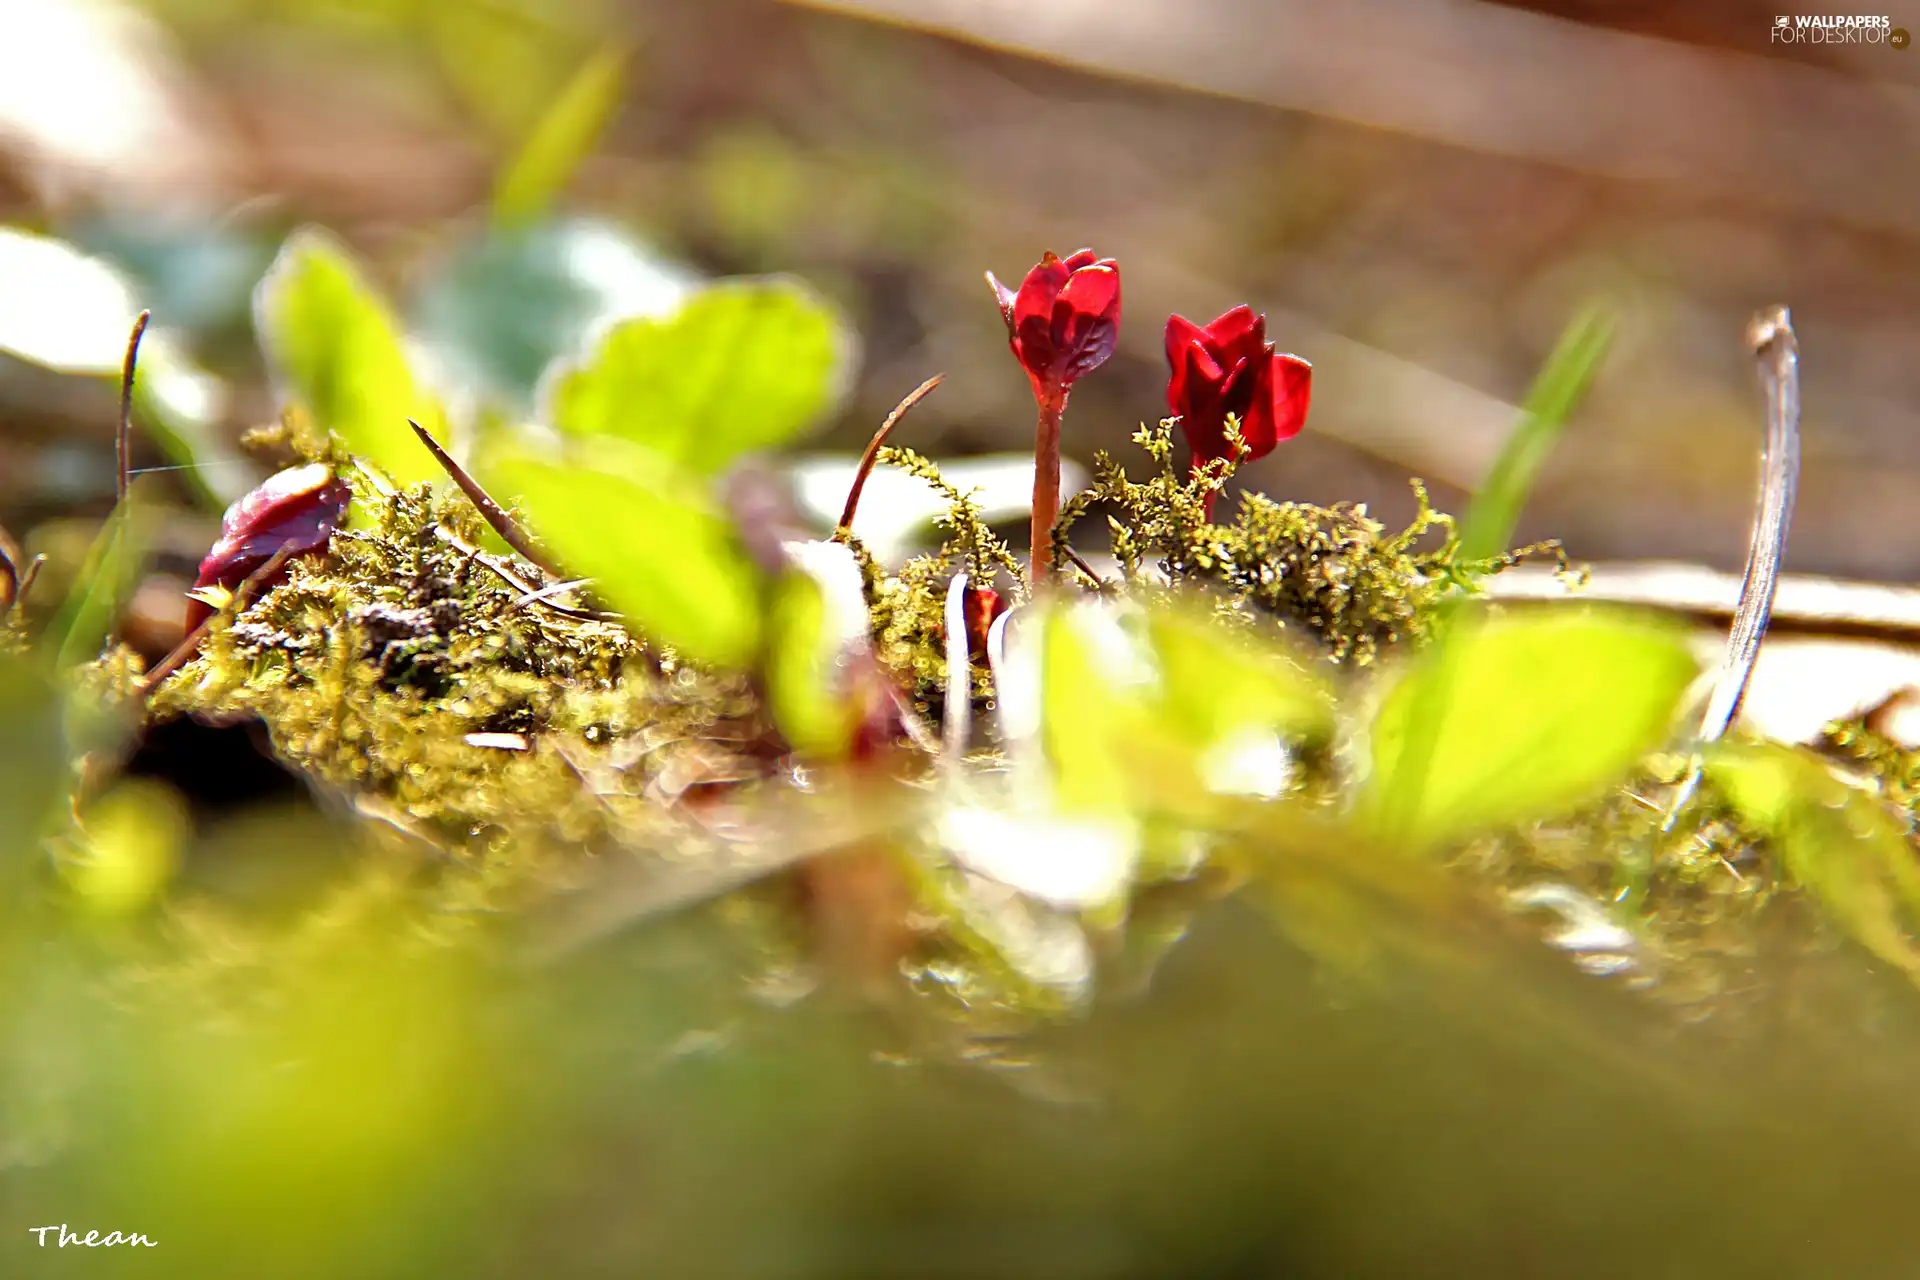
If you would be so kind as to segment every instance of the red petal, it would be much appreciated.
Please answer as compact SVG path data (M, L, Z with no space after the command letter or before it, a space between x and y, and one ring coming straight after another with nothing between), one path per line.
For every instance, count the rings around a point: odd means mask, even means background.
M1120 304L1120 280L1117 268L1095 264L1073 273L1059 294L1053 310L1052 338L1065 362L1064 374L1069 382L1089 372L1109 358L1116 344Z
M1181 420L1181 428L1196 458L1202 460L1225 456L1222 393L1226 375L1202 345L1195 341L1184 351L1170 386L1169 398Z
M1276 441L1291 439L1301 431L1307 416L1310 400L1312 367L1310 363L1293 355L1281 353L1273 355L1271 363L1271 407Z
M1071 271L1077 271L1096 264L1100 261L1091 249L1084 248L1069 255L1064 261L1064 265ZM1113 265L1112 260L1107 260L1106 265Z
M1042 261L1029 271L1015 297L1013 312L1015 325L1023 329L1028 322L1037 318L1050 323L1054 302L1071 275L1071 269L1049 251L1043 257Z
M1205 331L1177 313L1169 316L1164 333L1165 350L1170 368L1177 377L1180 371L1183 353L1188 346L1205 341ZM1170 382L1170 408L1177 413L1179 407L1173 402Z
M1223 406L1238 415L1243 444L1247 448L1242 460L1248 461L1265 456L1277 444L1272 392L1274 361L1263 356L1236 367L1223 394Z
M1265 316L1254 313L1251 308L1243 304L1228 311L1206 326L1208 345L1223 366L1230 369L1243 361L1250 360L1265 349Z
M1014 305L1016 296L1014 291L1008 288L990 270L985 273L988 282L994 293L1003 318L1003 322L1008 326L1010 336L1014 329Z

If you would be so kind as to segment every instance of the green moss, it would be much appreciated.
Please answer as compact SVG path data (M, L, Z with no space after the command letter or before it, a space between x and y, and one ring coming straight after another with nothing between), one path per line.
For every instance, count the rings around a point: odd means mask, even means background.
M1233 467L1224 461L1209 463L1199 476L1180 476L1173 461L1172 420L1139 431L1134 438L1154 464L1155 474L1142 483L1131 480L1123 467L1104 451L1096 456L1093 484L1066 504L1054 541L1055 567L1065 566L1073 523L1099 507L1107 509L1114 556L1129 590L1202 590L1214 594L1227 614L1253 610L1277 621L1282 629L1311 641L1332 661L1365 666L1396 645L1426 639L1439 602L1526 555L1559 549L1551 543L1481 562L1462 559L1453 518L1432 509L1423 484L1412 482L1419 510L1407 528L1391 534L1360 507L1276 502L1257 493L1244 496L1231 523L1215 525L1206 516L1205 497L1223 486Z
M476 549L483 533L465 497L418 488L379 495L360 479L355 492L375 514L369 524L336 533L327 555L294 562L287 577L235 617L215 624L198 655L155 691L152 716L259 717L288 764L352 799L361 810L483 865L496 852L630 838L656 820L665 803L713 779L749 775L760 722L745 679L696 671L646 647L618 624L580 608L520 600L543 581L533 567Z

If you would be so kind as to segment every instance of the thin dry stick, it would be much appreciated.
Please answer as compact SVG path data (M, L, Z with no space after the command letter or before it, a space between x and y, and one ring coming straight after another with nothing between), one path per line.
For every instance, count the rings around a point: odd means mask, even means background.
M1741 591L1732 621L1727 648L1697 734L1696 747L1711 743L1724 735L1738 711L1749 686L1759 650L1769 624L1795 500L1799 467L1799 394L1797 344L1787 308L1780 305L1760 314L1748 326L1748 341L1754 353L1767 402L1766 438L1760 499ZM1662 827L1668 830L1699 787L1703 765L1697 753Z
M488 525L517 553L553 578L559 579L565 576L550 564L544 553L533 540L486 491L439 443L429 432L416 421L408 418L408 423L425 446L474 505Z
M541 596L541 589L528 583L443 526L435 526L434 535L472 561L489 570L521 594L519 603L532 603L567 617L584 621L607 621L610 615L564 606Z
M1093 583L1096 589L1105 589L1108 585L1093 569L1072 547L1061 543L1059 547L1061 553Z
M150 695L159 684L193 657L219 613L205 618L159 663L139 679L135 687L142 696ZM235 591L232 602L232 612L236 616L248 606L257 588L278 573L293 553L292 547L282 546L272 557L246 577Z
M35 582L47 558L45 554L36 554L29 563L25 571L21 572L11 607L16 610L23 607L25 599Z
M143 310L136 319L132 328L125 354L122 371L120 409L116 440L117 481L116 498L119 503L125 504L130 484L132 403L139 349L150 319L150 312Z
M875 467L878 454L892 431L901 419L944 380L945 373L932 376L906 395L887 416L865 450L849 490L836 531L843 535L849 533L867 479Z

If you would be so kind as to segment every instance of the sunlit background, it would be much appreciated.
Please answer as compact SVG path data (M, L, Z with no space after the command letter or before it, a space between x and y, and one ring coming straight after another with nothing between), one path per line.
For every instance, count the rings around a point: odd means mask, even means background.
M288 226L318 220L373 258L457 389L479 364L531 378L546 311L565 304L462 257L501 163L588 54L629 48L611 126L565 202L607 237L558 247L596 287L644 299L659 273L795 270L830 292L854 318L865 345L857 389L827 439L853 448L894 400L933 371L951 378L914 419L910 443L945 456L1017 446L1029 429L1024 383L1005 357L982 270L1017 274L1043 250L1091 245L1124 264L1122 357L1080 389L1066 447L1082 460L1164 411L1159 329L1170 310L1204 319L1243 299L1271 312L1278 341L1317 364L1308 434L1254 467L1250 483L1282 497L1364 501L1390 519L1411 509L1403 476L1423 475L1446 507L1477 480L1553 338L1581 304L1600 298L1620 311L1621 339L1530 509L1524 535L1561 537L1583 559L1676 558L1738 569L1756 472L1759 403L1741 328L1759 305L1791 304L1805 348L1806 474L1789 567L1900 581L1920 567L1920 508L1904 499L1920 471L1920 337L1918 55L1883 44L1776 44L1772 10L1749 3L1519 6L1380 0L1334 6L1271 0L884 0L849 4L227 0L7 0L0 16L0 220L61 236L111 266L224 384L213 420L228 433L269 412L247 331L247 290ZM107 491L106 419L10 360L1 370L0 511L11 522L102 500ZM0 348L62 326L62 297L8 288Z

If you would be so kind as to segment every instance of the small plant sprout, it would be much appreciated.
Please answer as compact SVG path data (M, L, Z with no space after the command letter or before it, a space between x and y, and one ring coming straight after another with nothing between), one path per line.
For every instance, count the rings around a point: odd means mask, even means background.
M1235 464L1265 456L1280 442L1299 434L1308 412L1312 365L1298 357L1279 352L1265 339L1266 317L1241 304L1202 327L1175 313L1166 321L1165 342L1170 369L1167 398L1192 451L1192 471L1197 478L1211 461L1226 460ZM1211 489L1201 499L1209 519L1217 492ZM1234 440L1228 428L1229 417L1238 424L1239 441Z
M1121 303L1119 270L1114 259L1098 259L1091 249L1081 249L1063 260L1049 251L1029 272L1016 293L987 272L1008 330L1010 349L1029 377L1038 408L1029 577L1035 587L1046 577L1051 561L1052 531L1059 512L1061 420L1073 382L1107 361L1116 346Z
M116 435L116 501L124 505L129 490L131 469L131 431L134 385L140 347L151 317L149 311L142 311L136 318L131 330L123 364L119 416Z
M191 632L214 610L206 597L212 588L228 593L284 551L287 557L324 550L347 509L351 491L326 464L312 463L278 472L234 504L223 518L221 535L202 562L190 601L186 625Z

